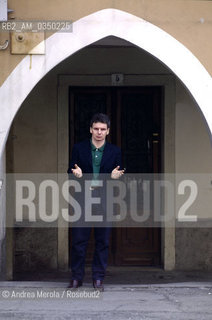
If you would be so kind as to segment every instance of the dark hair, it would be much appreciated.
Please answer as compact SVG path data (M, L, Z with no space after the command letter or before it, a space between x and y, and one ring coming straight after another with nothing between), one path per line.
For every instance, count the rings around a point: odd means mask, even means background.
M95 114L94 114L90 122L90 127L94 126L93 125L93 123L97 123L98 122L102 123L107 124L107 128L110 128L110 121L109 117L105 114L101 113L97 113Z

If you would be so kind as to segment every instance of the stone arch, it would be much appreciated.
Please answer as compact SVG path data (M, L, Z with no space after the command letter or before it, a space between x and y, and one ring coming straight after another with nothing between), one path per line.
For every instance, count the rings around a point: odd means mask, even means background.
M73 23L73 32L69 33L56 33L45 40L46 54L41 56L37 55L32 57L32 69L29 68L30 61L30 57L26 56L18 65L9 76L3 84L0 90L0 111L1 115L0 120L0 157L3 153L4 149L12 121L24 100L36 84L54 67L69 56L83 48L103 38L110 36L115 36L130 42L154 56L175 73L178 78L182 81L194 98L202 112L206 123L211 134L212 128L212 110L211 106L212 96L212 79L208 72L195 56L182 44L163 30L152 24L140 18L126 12L115 9L105 9L84 17Z

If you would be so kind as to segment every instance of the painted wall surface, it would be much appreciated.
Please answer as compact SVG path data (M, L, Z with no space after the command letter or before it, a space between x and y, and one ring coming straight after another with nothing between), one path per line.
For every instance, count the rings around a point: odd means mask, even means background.
M12 129L12 136L10 135L8 142L13 147L13 160L7 158L7 163L9 171L20 172L34 172L38 173L47 172L56 172L57 164L57 92L56 88L57 84L57 78L47 75L34 89L24 102L14 121Z
M183 173L200 173L204 174L211 173L212 165L212 155L211 144L207 129L205 127L205 120L199 110L198 106L191 97L180 82L177 82L176 89L176 158L176 172Z
M188 214L195 214L202 218L206 217L211 217L211 208L210 201L212 189L211 180L212 156L210 140L205 127L205 120L201 118L198 106L187 92L180 82L177 82L176 89L176 172L186 174L190 174L197 179L201 201L196 201L188 211ZM187 270L212 270L212 235L211 228L190 228L176 228L175 234L176 248L176 269Z
M208 39L212 39L212 29L211 25L212 19L212 1L197 0L129 0L94 0L84 1L72 0L68 1L64 0L50 0L44 1L22 0L20 1L8 0L8 6L15 11L9 15L10 19L22 20L39 19L37 20L66 19L75 21L96 11L108 8L113 8L125 11L140 17L164 30L186 46L199 60L203 64L210 74L212 74L212 61L211 57L212 47L212 42ZM2 84L18 63L23 59L24 55L11 55L9 48L5 51L0 51L0 84ZM0 42L2 43L9 38L9 33L0 33Z
M138 74L171 74L169 70L155 59L141 50L131 47L127 47L123 48L119 47L114 48L110 47L89 47L81 51L67 59L51 71L45 78L40 81L27 98L23 104L16 117L13 124L13 129L10 135L8 145L12 145L13 155L7 157L8 167L11 171L18 172L57 172L57 76L63 74L108 74L119 71L123 73ZM181 83L177 79L176 87L176 172L183 173L207 173L211 172L212 154L209 138L200 113L195 103ZM191 261L187 259L183 259L180 253L182 241L187 247L187 239L192 232L189 230L176 229L177 248L176 261L177 268L186 268L191 265ZM203 265L206 258L195 253L200 248L196 239L194 248L189 246L191 254L191 259L195 259L197 267ZM32 260L39 265L39 261L45 261L45 256L50 247L41 245L41 250L38 245L34 251L38 250L37 260ZM30 255L28 247L24 247L24 232L20 233L16 235L17 243L22 244L21 251L27 253L18 259L25 259L25 257ZM54 239L52 247L52 253L56 258L56 230L50 230L49 238ZM198 233L200 237L204 237L204 229L200 229ZM54 258L49 266L55 269L56 263ZM209 259L206 267L212 269L212 263ZM206 244L209 239L209 232L205 240ZM41 244L44 239L41 234Z

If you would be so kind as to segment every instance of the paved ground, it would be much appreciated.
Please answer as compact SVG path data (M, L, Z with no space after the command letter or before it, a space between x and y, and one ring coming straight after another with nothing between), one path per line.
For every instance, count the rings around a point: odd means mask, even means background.
M0 282L0 319L20 319L24 320L39 319L56 319L60 320L67 319L79 320L84 319L88 320L92 319L143 320L153 320L157 319L166 320L212 320L212 274L208 273L191 273L154 271L141 271L135 268L127 269L109 269L105 284L105 291L100 294L92 290L89 278L80 290L72 291L67 290L68 281L67 275L59 279L52 279L49 277L48 281L26 281Z

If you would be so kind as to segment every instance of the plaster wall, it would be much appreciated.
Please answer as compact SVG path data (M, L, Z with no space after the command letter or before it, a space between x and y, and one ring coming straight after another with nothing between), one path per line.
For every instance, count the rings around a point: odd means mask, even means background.
M194 181L197 187L197 195L194 201L186 211L186 215L195 215L201 222L205 219L212 219L211 205L212 187L212 177L211 173L212 167L212 153L210 137L205 125L205 119L203 118L198 106L185 89L181 82L177 81L176 86L176 164L177 181L188 180ZM188 189L184 192L185 196L178 195L176 199L176 205L179 213L179 208L185 203L191 194L191 190Z
M6 167L5 152L2 159L2 160L0 163L0 180L1 184L0 191L0 213L6 211L6 187L5 189L6 183L6 177L5 170L6 172ZM6 231L5 226L6 224L5 217L3 217L1 218L0 229L0 257L5 256L6 248L6 241L5 237ZM4 278L5 276L6 271L6 267L4 262L3 259L0 259L0 280Z
M196 214L201 218L206 217L211 217L211 196L212 190L211 183L212 153L210 140L205 127L205 122L202 118L197 105L186 91L181 83L178 80L176 87L176 173L191 174L199 180L199 193L201 198L190 208L189 213ZM191 270L212 270L212 233L211 228L176 228L175 232L176 254L176 269Z
M140 17L164 30L183 44L195 55L212 76L212 59L211 61L212 43L210 40L212 36L212 30L211 26L212 20L212 2L201 0L110 0L90 0L86 2L83 0L46 0L45 3L41 0L36 1L30 0L23 0L17 1L13 0L9 0L7 5L15 11L9 15L9 19L24 20L28 20L32 19L43 20L66 19L75 21L96 11L108 8L113 8L125 11ZM0 78L1 85L12 71L23 58L23 55L11 55L9 47L6 51L0 51L0 67L1 71ZM0 34L0 42L2 43L9 38L9 33L4 32Z
M181 173L192 173L211 174L212 164L212 153L211 146L210 137L206 128L205 123L205 119L203 118L198 106L187 91L185 89L181 82L177 80L176 89L176 172Z

